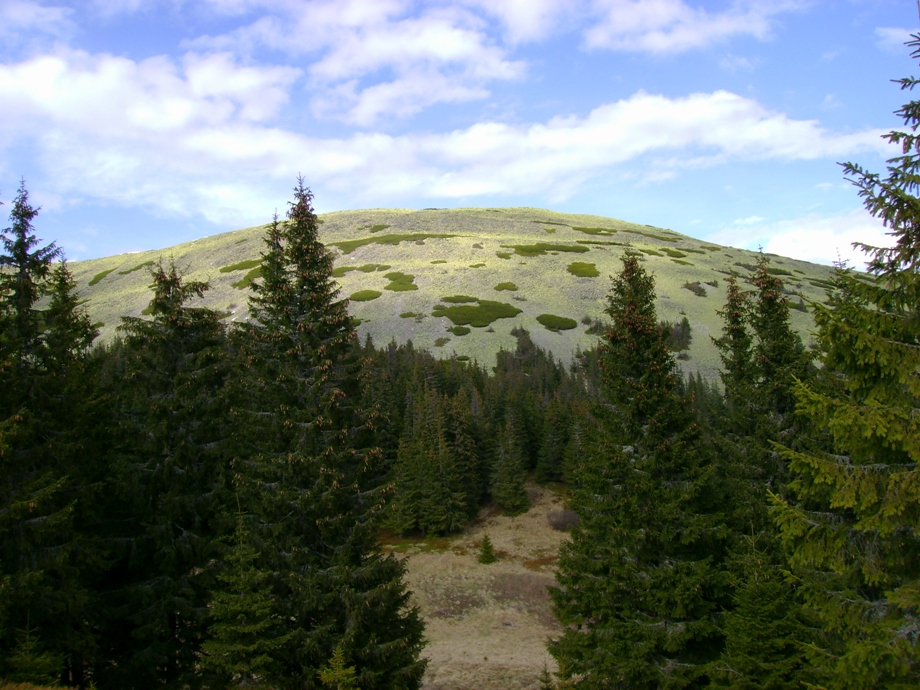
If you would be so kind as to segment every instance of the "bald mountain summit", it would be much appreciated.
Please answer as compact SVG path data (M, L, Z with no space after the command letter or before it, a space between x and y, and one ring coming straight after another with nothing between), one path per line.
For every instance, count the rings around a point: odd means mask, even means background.
M676 325L687 319L692 339L679 357L684 368L713 379L720 360L710 337L722 334L719 311L726 302L726 278L734 271L744 278L755 269L757 253L706 242L666 229L598 216L565 214L536 208L468 209L377 209L329 213L320 216L320 237L334 257L333 276L363 339L369 334L377 345L408 341L441 357L455 356L490 365L499 349L513 350L517 342L511 330L525 328L538 346L569 362L577 350L596 345L597 319L601 318L611 276L619 270L619 258L630 248L640 255L647 271L656 277L658 317ZM78 289L103 341L111 340L123 316L143 317L151 302L149 269L160 260L173 261L188 280L209 281L210 289L196 304L220 311L228 321L246 321L249 286L261 273L264 225L199 239L168 248L71 263ZM771 255L769 272L782 278L790 302L792 325L807 344L813 322L806 305L809 300L823 301L834 270L830 267Z

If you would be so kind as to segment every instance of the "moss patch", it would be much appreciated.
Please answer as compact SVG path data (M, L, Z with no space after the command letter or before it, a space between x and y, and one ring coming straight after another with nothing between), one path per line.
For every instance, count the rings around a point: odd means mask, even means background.
M635 231L636 233L652 239L674 243L678 242L678 239L670 236L644 231Z
M99 272L89 281L88 286L93 286L97 284L110 274L116 270L115 268Z
M509 304L487 300L479 300L477 305L468 304L439 308L435 308L431 315L435 317L446 317L458 326L486 327L501 318L511 318L520 314L521 310Z
M139 264L127 270L118 272L119 275L127 275L147 267L154 265L155 263L152 259Z
M391 226L387 224L376 224L372 226L367 230L371 233L376 233L389 228Z
M468 266L471 268L479 268L484 267L487 265L484 263L478 263Z
M538 256L551 252L561 252L584 253L591 250L586 246L545 243L544 242L526 245L500 245L504 248L513 249L515 253L521 256L530 257Z
M640 249L638 250L644 254L655 256L664 256L662 253L655 250L645 249Z
M680 259L675 258L670 260L672 260L672 262L682 265L691 266L695 266L692 262Z
M544 231L551 234L556 232L557 230L557 228L551 227L546 227L545 226Z
M250 270L241 280L232 283L232 287L239 289L245 289L256 279L261 276L261 264Z
M475 303L479 301L479 299L475 297L464 295L454 295L452 296L441 297L442 301L454 304ZM437 309L443 305L439 305L434 308Z
M496 251L496 255L498 258L503 259L510 260L511 256L511 253L507 252Z
M567 268L568 272L578 277L598 277L600 274L596 267L596 264L583 262L574 262L569 264Z
M537 317L537 321L546 328L551 331L569 330L577 328L577 322L570 318L549 314L542 314Z
M330 246L334 246L341 250L343 254L348 254L361 247L373 244L390 245L397 245L403 242L409 241L422 242L426 239L433 238L449 238L456 237L456 234L444 233L412 233L410 234L390 234L377 237L370 237L329 243Z
M433 260L429 262L432 264L445 264L448 262L445 260Z
M260 265L264 259L260 258L258 259L247 260L219 268L219 272L226 273L244 270L248 270Z
M415 318L419 316L421 316L421 314L414 312L402 312L399 316L404 319L411 318Z
M364 302L373 300L378 298L383 294L379 291L373 290L360 290L350 295L349 300L357 302Z
M415 276L410 274L406 274L398 272L387 273L385 277L391 281L384 289L392 291L407 291L418 290L418 286L414 284L414 280Z
M605 228L591 227L572 226L572 229L576 231L591 235L600 235L609 236L617 233L617 230Z
M672 258L684 258L688 255L683 252L676 249L664 247L660 250Z
M471 329L465 326L455 326L447 330L453 334L453 335L458 336L464 336L470 333Z
M515 283L508 281L497 284L494 288L494 290L499 291L517 291L518 289Z
M450 339L445 337L440 337L435 340L434 345L436 347L442 347L450 341Z
M341 266L333 269L331 273L332 277L342 277L352 271L360 271L365 273L369 273L377 271L382 271L390 269L391 265L369 263L359 266Z

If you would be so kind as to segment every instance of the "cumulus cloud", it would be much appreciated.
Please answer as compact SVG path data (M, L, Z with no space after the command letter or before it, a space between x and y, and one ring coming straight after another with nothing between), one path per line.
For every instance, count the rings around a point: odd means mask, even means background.
M337 118L354 125L370 126L382 119L408 117L431 105L485 98L489 95L488 84L518 78L524 74L524 62L509 59L507 50L490 37L490 25L481 16L459 5L427 5L418 10L412 3L396 0L317 0L309 2L284 2L271 5L271 14L264 14L252 22L223 35L202 37L187 44L197 50L229 50L248 53L262 46L284 52L295 59L310 58L308 69L312 90L320 94L313 103L315 115ZM242 2L218 3L225 10L239 8ZM532 17L531 11L517 9L510 16Z
M43 5L25 0L0 0L0 41L7 50L33 42L43 37L58 39L73 33L74 27L72 19L73 11L65 7Z
M792 0L766 0L733 3L724 11L712 12L700 6L693 6L682 0L595 0L595 10L601 19L585 32L585 40L589 47L662 54L677 53L699 48L739 35L752 36L761 40L768 37L775 15L800 8L805 3Z
M740 160L793 160L843 157L859 151L884 149L879 130L837 134L810 120L794 120L741 96L723 91L673 98L643 93L598 107L584 117L568 116L530 124L483 122L449 132L403 134L359 133L337 138L312 137L277 126L299 72L291 68L246 66L227 54L188 54L178 60L159 57L137 62L120 57L71 51L0 66L0 94L7 116L0 121L0 145L33 145L53 193L183 214L195 212L218 223L258 222L294 173L300 170L314 186L357 203L394 205L402 198L455 198L539 194L558 200L577 192L586 181L625 168L652 183L694 169Z
M827 215L811 214L800 218L768 222L759 222L754 227L743 221L735 221L732 227L707 238L713 241L749 249L762 248L766 252L829 265L841 260L860 270L865 269L867 257L863 251L852 246L855 242L881 247L893 246L893 242L882 223L860 207L848 213Z
M911 40L911 34L916 31L905 28L897 27L877 27L874 32L877 46L886 52L901 53L905 52L905 43Z

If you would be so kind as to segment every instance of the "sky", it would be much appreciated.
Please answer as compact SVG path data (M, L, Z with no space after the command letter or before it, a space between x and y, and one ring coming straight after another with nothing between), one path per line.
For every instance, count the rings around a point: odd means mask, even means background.
M32 203L43 207L34 225L41 240L58 242L70 261L163 247L213 234L269 222L276 211L283 216L298 174L314 192L316 212L371 208L542 207L562 212L595 214L674 230L708 241L827 263L844 258L860 266L863 257L850 243L887 244L884 227L867 213L838 163L850 160L880 174L895 153L881 136L903 124L894 112L911 97L890 80L912 75L918 63L904 43L920 24L917 7L911 0L378 0L114 0L60 1L0 0L0 193L2 225L23 178Z

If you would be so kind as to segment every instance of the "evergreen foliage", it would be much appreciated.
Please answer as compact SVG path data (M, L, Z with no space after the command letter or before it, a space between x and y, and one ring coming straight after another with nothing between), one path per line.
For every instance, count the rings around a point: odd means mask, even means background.
M683 393L665 334L654 313L654 280L644 272L636 256L628 253L609 293L607 313L612 319L600 352L604 396L594 409L596 424L575 467L571 506L581 520L560 550L558 588L551 590L556 615L566 628L561 638L548 647L560 666L560 676L586 688L699 687L706 684L705 664L721 647L721 636L713 617L725 604L725 578L721 568L725 548L711 468L702 449L690 402Z
M383 457L374 443L375 411L363 409L367 379L346 302L338 301L330 254L320 242L311 194L298 179L285 224L276 219L267 227L261 272L249 305L252 322L239 328L234 339L241 361L239 403L234 409L242 430L234 468L240 476L245 511L255 517L254 537L262 541L262 567L274 573L271 590L278 635L289 636L285 645L272 654L276 669L267 680L280 688L320 688L319 671L339 647L356 667L358 685L364 690L394 686L418 687L425 664L417 658L422 644L422 625L401 581L405 567L393 557L381 555L376 539L383 496L375 466Z
M920 200L916 195L920 158L920 101L911 101L897 111L908 131L893 131L884 137L903 152L888 161L888 174L884 178L851 163L844 166L848 178L856 185L867 209L887 226L896 243L891 249L862 246L870 254L870 280L861 280L848 270L840 269L829 305L813 304L822 372L818 381L800 384L795 391L799 411L831 434L828 448L783 449L791 472L793 497L777 497L774 516L795 571L802 577L805 602L820 621L824 633L810 658L819 671L821 688L915 688L920 681L920 530L920 422L916 413L920 403L920 275L917 270L920 259ZM911 39L912 57L920 59L920 35ZM912 90L920 81L911 77L899 81L903 90Z
M491 492L493 500L504 510L505 514L513 516L526 512L530 505L526 487L526 472L524 466L523 455L518 440L517 432L513 421L509 418L500 430L497 439L492 473Z
M478 557L478 562L482 564L490 564L495 562L496 558L491 540L487 533L485 534L482 540Z

